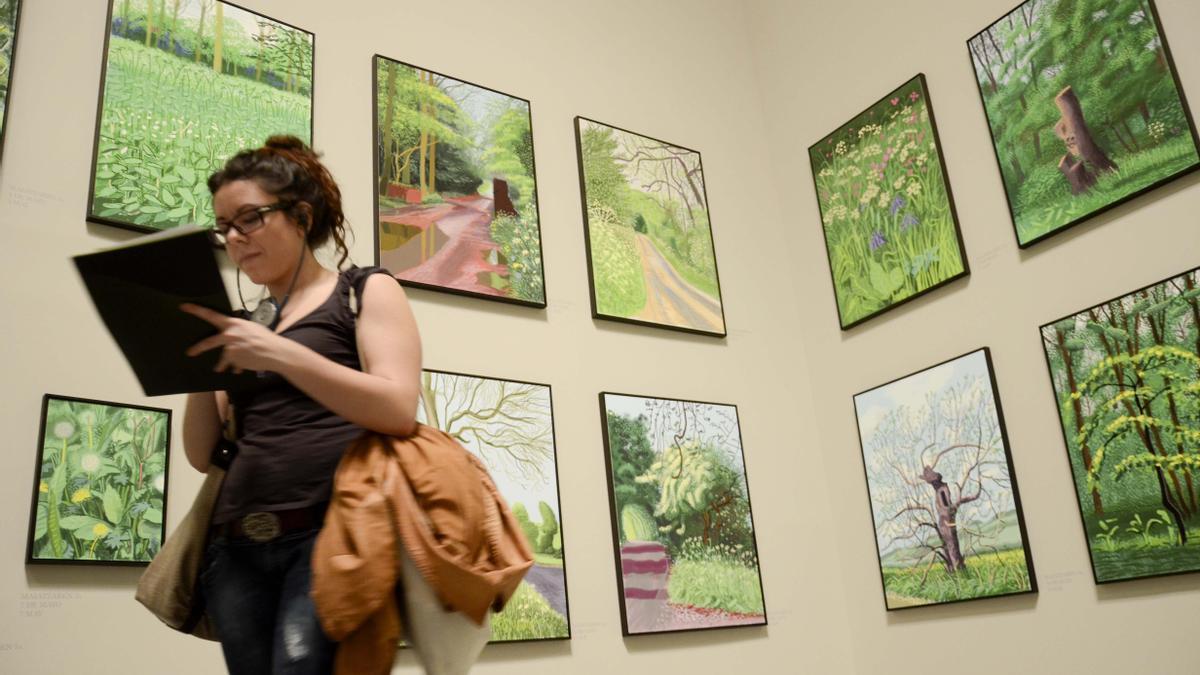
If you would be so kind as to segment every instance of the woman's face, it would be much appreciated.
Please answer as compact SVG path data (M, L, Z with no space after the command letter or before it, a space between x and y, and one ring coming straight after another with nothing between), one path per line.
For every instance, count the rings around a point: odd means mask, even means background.
M276 210L262 214L262 225L248 234L244 234L231 227L226 237L226 249L231 259L256 284L264 285L290 274L297 263L304 240L304 231L285 210ZM229 182L219 188L213 197L214 211L218 222L257 222L246 214L257 208L279 203L279 198L265 191L254 180L242 179Z

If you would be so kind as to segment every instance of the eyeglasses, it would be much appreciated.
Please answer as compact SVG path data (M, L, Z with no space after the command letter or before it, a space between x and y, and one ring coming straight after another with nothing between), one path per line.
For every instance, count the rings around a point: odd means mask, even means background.
M214 243L220 246L226 246L230 230L234 230L245 236L265 226L265 216L273 211L284 210L294 205L293 201L282 201L277 203L257 207L243 211L230 220L217 219L215 226L210 232L210 236Z

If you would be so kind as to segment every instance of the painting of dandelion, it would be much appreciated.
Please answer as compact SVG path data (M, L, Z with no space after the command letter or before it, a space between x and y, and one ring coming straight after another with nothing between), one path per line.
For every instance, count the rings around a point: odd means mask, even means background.
M891 610L1035 592L1037 588L1018 491L988 348L983 348L855 395L854 399L886 607Z
M1200 571L1200 269L1195 269L1041 326L1041 337L1062 424L1064 439L1096 583L1101 583Z
M12 78L12 66L14 58L20 9L20 0L0 0L0 149L2 149L7 123L8 100Z
M923 73L918 75L809 148L810 157L841 328L848 329L887 310L968 274L968 266Z
M768 624L736 406L621 394L600 393L616 570L624 636Z
M375 99L376 259L406 285L544 308L545 296L530 101L377 55L373 67Z
M76 563L148 565L161 546L165 521L171 410L46 394L43 398L41 427L26 558L26 563Z
M724 336L726 330L700 152L576 116L576 135L593 316L702 334Z
M258 147L269 135L291 134L311 143L314 39L312 34L220 0L110 0L88 212L89 221L140 231L158 231L189 223L212 226L214 219L206 180L232 154L249 147Z
M1024 248L1199 168L1200 137L1192 120L1153 0L1028 0L967 41L1019 245Z
M421 378L421 403L418 409L418 421L448 433L482 461L522 529L534 553L535 562L502 612L491 616L492 642L568 639L570 634L562 522L558 484L551 392L548 385L424 369Z

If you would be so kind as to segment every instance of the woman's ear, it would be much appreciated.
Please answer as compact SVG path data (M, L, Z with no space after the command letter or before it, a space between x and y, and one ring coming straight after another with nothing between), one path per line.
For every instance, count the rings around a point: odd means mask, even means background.
M296 204L295 218L302 231L306 233L310 231L312 226L313 212L311 205L307 202L302 201Z

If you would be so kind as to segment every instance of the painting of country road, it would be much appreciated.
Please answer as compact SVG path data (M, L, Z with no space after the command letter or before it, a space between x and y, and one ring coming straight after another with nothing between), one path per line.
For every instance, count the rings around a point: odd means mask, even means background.
M576 117L576 136L591 287L593 316L723 337L726 330L700 152L580 117Z
M730 405L602 392L599 396L604 435L614 552L624 636L768 624L737 409Z
M1055 396L1075 493L1097 584L1200 571L1200 269L1194 269L1043 325L1040 333Z
M406 285L537 307L546 306L530 106L529 101L378 55L374 56L376 260Z
M1038 589L989 350L985 347L855 395L854 399L886 609L894 610L1034 592Z
M313 34L219 0L111 0L87 219L91 221L144 232L159 231L190 223L211 226L215 223L206 179L236 152L261 145L270 135L291 134L311 143L314 41Z
M570 630L551 394L550 386L546 385L424 369L421 378L421 397L417 420L448 433L481 459L523 530L535 556L535 562L502 612L491 616L492 643L570 638Z
M1019 245L1026 247L1200 168L1200 139L1186 102L1154 0L1027 0L973 37L967 43ZM1184 23L1176 27L1184 41L1192 39L1193 28Z

